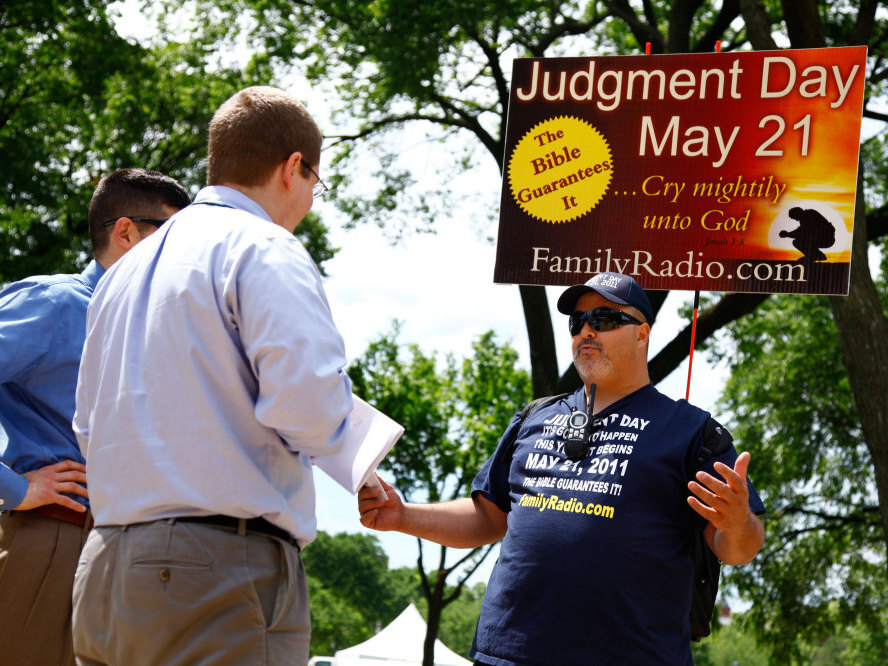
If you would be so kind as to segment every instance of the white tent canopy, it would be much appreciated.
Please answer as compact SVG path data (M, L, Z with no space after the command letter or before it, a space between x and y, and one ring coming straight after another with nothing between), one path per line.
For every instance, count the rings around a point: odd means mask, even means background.
M414 605L410 604L395 620L370 639L357 645L336 652L334 666L367 666L373 662L382 666L421 666L427 625ZM436 640L434 652L435 658L435 666L471 666L472 662L460 656L445 646L440 640Z

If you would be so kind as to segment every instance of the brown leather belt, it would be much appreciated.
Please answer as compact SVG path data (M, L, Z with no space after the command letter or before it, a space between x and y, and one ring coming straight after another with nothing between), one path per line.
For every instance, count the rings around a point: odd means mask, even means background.
M91 529L92 525L92 517L89 511L78 512L58 504L49 504L17 513L24 513L37 514L66 522L82 527L89 521Z

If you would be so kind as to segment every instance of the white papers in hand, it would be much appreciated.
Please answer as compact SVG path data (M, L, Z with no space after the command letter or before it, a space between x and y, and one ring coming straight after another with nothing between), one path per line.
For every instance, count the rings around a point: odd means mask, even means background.
M360 398L353 395L353 407L350 417L349 431L341 451L336 454L314 458L315 465L352 494L356 494L363 485L378 485L375 474L378 465L404 432L404 427Z

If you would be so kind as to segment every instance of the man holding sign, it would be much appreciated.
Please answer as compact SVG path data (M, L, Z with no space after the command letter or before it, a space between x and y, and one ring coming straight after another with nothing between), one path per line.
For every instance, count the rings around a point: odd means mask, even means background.
M483 603L472 652L477 664L504 666L555 663L561 665L692 664L689 620L693 566L691 552L694 530L702 529L708 546L725 563L739 565L749 563L763 545L762 503L746 476L750 454L736 454L727 431L702 410L664 396L651 385L646 364L652 309L642 288L630 275L603 272L585 283L568 288L558 300L558 310L569 317L574 363L585 385L574 393L558 397L528 414L515 415L496 451L474 479L472 497L439 504L404 504L389 484L386 502L369 488L358 494L362 524L378 530L396 530L453 547L474 547L504 538ZM710 458L700 454L705 449L716 453Z

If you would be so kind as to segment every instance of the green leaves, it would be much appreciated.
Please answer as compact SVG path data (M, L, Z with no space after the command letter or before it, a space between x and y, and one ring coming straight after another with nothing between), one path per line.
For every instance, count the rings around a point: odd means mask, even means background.
M396 487L408 498L417 491L424 491L430 501L440 500L444 482L455 466L453 458L454 442L450 435L450 424L456 413L454 386L456 374L453 358L446 358L442 368L437 368L435 356L426 354L415 344L407 345L402 349L397 340L399 326L395 323L392 333L372 342L365 353L348 368L356 393L403 425L407 429L395 448L384 461L383 467L393 473Z
M388 559L375 536L343 533L332 535L320 531L316 540L307 546L302 555L308 579L312 610L312 654L333 655L337 649L345 648L370 638L380 627L389 623L419 594L416 573L410 570L388 570Z
M101 175L129 166L153 168L178 179L194 193L204 182L208 123L215 109L234 92L249 85L270 83L274 75L270 63L262 53L242 65L216 51L218 34L210 32L204 38L160 31L153 39L133 44L118 34L106 0L15 2L0 9L0 155L0 280L0 284L32 274L78 271L91 259L86 218L90 196ZM327 229L316 216L310 216L297 231L320 268L336 251L327 240Z
M434 501L465 496L475 475L483 462L492 453L512 415L530 399L530 381L527 372L517 366L517 353L509 345L499 345L493 332L484 333L472 346L473 354L459 363L450 355L440 360L416 344L401 345L398 341L400 327L396 322L391 333L372 342L365 353L350 366L349 371L356 393L403 425L407 430L382 465L394 475L394 484L405 496Z
M877 618L888 601L888 582L885 578L886 554L871 456L862 435L827 299L814 296L773 296L750 315L730 325L713 353L732 369L721 398L723 410L734 415L730 427L739 449L751 451L750 475L768 506L765 547L750 566L728 570L727 581L753 602L749 615L760 639L766 640L775 659L784 664L801 657L806 640L812 642L865 618Z
M500 344L492 331L482 334L472 345L472 354L458 363L451 354L440 359L417 344L399 343L400 324L395 322L390 333L371 342L366 352L348 368L355 393L403 425L406 431L380 467L394 477L392 483L403 496L417 501L434 502L465 497L469 494L471 483L483 463L493 452L508 422L531 398L529 373L517 366L518 354L507 344ZM468 550L455 564L446 562L447 547L439 546L437 562L427 572L423 543L419 541L418 573L431 618L442 618L442 635L465 618L465 605L455 616L441 616L441 610L461 598L467 579L490 552L490 546ZM426 640L434 640L438 633L438 622L430 620ZM459 580L455 586L447 585L447 579L456 571Z

